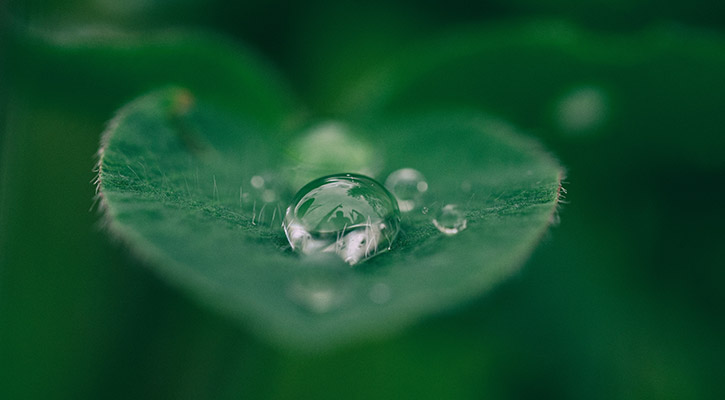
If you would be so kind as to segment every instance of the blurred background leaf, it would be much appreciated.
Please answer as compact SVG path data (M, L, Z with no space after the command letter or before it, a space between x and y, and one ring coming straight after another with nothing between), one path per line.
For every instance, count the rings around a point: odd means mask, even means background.
M294 5L272 2L130 2L129 8L100 1L10 1L2 10L2 101L4 118L0 136L0 391L2 398L239 398L339 397L500 398L725 398L719 371L724 356L723 238L722 184L725 172L717 149L723 138L719 117L723 45L723 4L715 1L541 2L486 2L473 6L459 0L443 4L375 1L362 6L346 2L317 1ZM95 228L97 216L90 212L94 157L100 132L115 109L137 93L120 80L108 95L85 96L93 90L57 92L64 80L83 82L59 60L27 59L29 47L14 47L17 38L39 31L49 33L89 26L127 33L180 27L210 30L242 41L271 60L315 113L335 115L332 105L363 75L426 42L460 30L500 32L541 17L555 17L585 37L585 52L599 53L603 43L626 52L663 53L630 77L628 69L611 78L627 90L646 82L648 90L637 93L649 112L633 115L634 97L605 97L626 133L605 124L594 135L565 135L547 117L556 104L527 113L515 113L504 115L541 138L569 169L569 203L562 211L562 222L519 275L482 300L415 326L396 338L360 344L327 355L298 356L260 343L233 324L165 286ZM561 98L578 94L585 104L597 104L597 96L575 86L556 88ZM473 105L494 107L490 100L471 99ZM582 62L564 58L570 69ZM626 127L635 116L636 127Z

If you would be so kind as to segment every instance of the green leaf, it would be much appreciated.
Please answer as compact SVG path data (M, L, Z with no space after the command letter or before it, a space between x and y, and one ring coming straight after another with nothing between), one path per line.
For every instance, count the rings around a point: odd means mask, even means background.
M402 167L418 168L428 178L431 208L453 202L465 207L469 228L454 236L445 236L434 227L428 215L416 211L403 216L402 231L393 249L353 268L324 260L307 261L291 251L281 227L281 216L293 192L284 143L295 143L293 134L266 131L241 110L231 113L203 101L184 89L171 88L146 95L123 108L110 125L101 147L98 185L108 228L165 277L273 340L307 349L325 347L396 331L426 315L446 309L481 295L514 272L527 258L554 218L560 194L561 167L534 142L519 136L507 125L477 113L457 112L411 116L359 128L360 139L374 144L378 157L384 161L383 175ZM258 192L249 181L257 175L270 184Z

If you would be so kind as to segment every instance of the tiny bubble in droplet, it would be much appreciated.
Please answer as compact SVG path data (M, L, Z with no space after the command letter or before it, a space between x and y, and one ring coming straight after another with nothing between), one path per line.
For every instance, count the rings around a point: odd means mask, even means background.
M467 220L464 213L459 206L452 204L448 204L440 209L432 222L439 231L447 235L454 235L467 228Z
M418 207L423 195L428 189L428 184L425 178L421 172L412 168L402 168L391 173L387 178L385 182L385 187L395 196L398 202L401 212L408 212Z

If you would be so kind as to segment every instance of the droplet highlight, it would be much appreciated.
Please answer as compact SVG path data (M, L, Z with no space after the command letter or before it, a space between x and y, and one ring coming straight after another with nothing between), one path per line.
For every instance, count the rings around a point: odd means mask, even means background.
M467 220L464 212L458 205L452 204L447 204L438 211L432 222L439 231L447 235L454 235L466 229L467 227Z
M308 183L295 195L291 205L287 209L283 225L286 236L293 250L306 255L325 253L336 253L342 260L350 265L355 265L390 249L400 229L400 212L395 198L378 182L366 176L354 174L338 174L320 178Z
M405 212L410 212L419 206L424 194L428 189L428 184L422 173L415 169L411 168L404 168L392 172L387 178L385 182L385 186L397 199L400 211Z

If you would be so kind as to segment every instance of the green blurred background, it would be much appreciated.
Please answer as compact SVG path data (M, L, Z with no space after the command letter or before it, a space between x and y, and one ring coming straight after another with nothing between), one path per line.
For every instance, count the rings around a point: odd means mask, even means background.
M724 219L725 147L725 2L703 0L659 2L650 1L496 0L473 5L464 1L385 2L309 1L303 4L269 1L60 0L3 2L0 58L0 399L160 398L344 398L725 399L722 368L725 363ZM522 272L476 302L426 320L389 339L357 343L323 354L300 354L267 343L165 283L97 228L98 214L90 210L94 193L92 170L100 133L116 108L164 78L139 79L133 84L114 80L114 70L79 75L62 53L45 57L27 50L27 37L39 31L50 37L75 29L141 32L180 28L216 32L255 50L281 73L311 113L324 116L335 112L335 98L368 70L420 43L463 29L499 32L538 20L555 21L625 48L633 41L660 47L664 35L673 57L657 59L646 69L609 77L620 91L604 99L613 121L589 130L571 132L541 116L556 98L538 109L504 98L497 109L495 100L466 99L538 136L568 169L567 202L561 209L561 221L544 240ZM463 87L467 81L483 93L507 92L503 82L489 89L490 78L469 72L451 87ZM546 82L529 87L533 99L547 87Z

